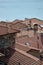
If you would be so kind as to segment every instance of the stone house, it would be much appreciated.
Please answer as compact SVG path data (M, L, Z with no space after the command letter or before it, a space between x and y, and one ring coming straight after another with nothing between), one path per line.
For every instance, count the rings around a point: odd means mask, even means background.
M7 64L9 59L12 55L15 50L12 49L13 45L15 45L15 41L16 33L19 32L19 31L15 29L10 29L12 28L8 29L10 28L4 26L0 26L0 63L3 64ZM3 56L4 54L4 58Z

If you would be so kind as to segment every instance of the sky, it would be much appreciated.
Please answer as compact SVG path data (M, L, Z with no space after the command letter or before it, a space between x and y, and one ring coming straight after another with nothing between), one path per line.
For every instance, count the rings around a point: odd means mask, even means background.
M19 20L26 18L37 18L43 20L43 0L0 0L0 20L10 20L21 19Z

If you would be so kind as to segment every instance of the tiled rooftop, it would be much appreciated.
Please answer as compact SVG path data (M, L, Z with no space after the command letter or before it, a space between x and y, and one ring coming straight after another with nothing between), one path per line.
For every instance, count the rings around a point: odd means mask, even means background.
M14 33L19 32L18 30L9 28L5 26L0 26L0 35L2 35L10 33Z
M14 46L13 46L13 50L15 50L15 52L13 52L12 56L9 59L6 58L8 60L8 65L40 65L40 61L38 61L39 59L27 53L28 50L30 50L32 48L33 49L34 48L34 49L37 49L37 40L36 40L36 36L33 37L29 37L28 35L21 36L15 39L15 42L16 44L14 44ZM27 20L27 21L25 20L25 21L21 21L21 20L15 20L15 21L13 21L13 23L3 23L3 20L2 23L0 24L0 35L8 34L8 33L16 33L16 32L21 32L19 30L15 30L19 28L22 28L22 29L24 28L27 27L26 23L28 24L27 22L29 22L29 20ZM31 19L32 25L33 23L37 23L38 24L39 23L39 24L42 24L42 22L40 22L41 20L38 20L39 19L33 18L33 19ZM30 44L30 48L27 43L29 43ZM23 22L26 22L26 23L23 23ZM41 46L41 43L40 43L40 46ZM10 52L12 52L10 49ZM34 64L34 62L37 62ZM43 65L43 62L42 65ZM28 33L28 34L30 34ZM15 47L17 47L15 48ZM38 21L39 21L39 22ZM21 24L22 24L22 25ZM16 28L16 29L15 28ZM27 45L26 44L27 44ZM38 61L38 62L37 61ZM32 63L33 63L33 64Z

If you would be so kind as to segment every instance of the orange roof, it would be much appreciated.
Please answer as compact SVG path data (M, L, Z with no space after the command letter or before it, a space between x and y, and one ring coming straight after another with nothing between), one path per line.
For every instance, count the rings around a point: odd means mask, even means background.
M8 28L8 33L14 33L21 32L19 30L11 28Z
M9 28L5 26L0 26L0 35L2 35L10 33L15 33L19 32L19 30L13 29L9 27Z

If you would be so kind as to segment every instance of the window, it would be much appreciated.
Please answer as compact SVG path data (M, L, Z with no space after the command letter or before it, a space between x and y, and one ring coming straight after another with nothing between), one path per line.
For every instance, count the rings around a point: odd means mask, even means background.
M43 33L41 33L41 37L43 37Z
M39 36L37 36L38 41L39 40Z
M43 33L41 33L41 41L43 45Z
M34 24L34 30L37 31L38 29L38 24Z

